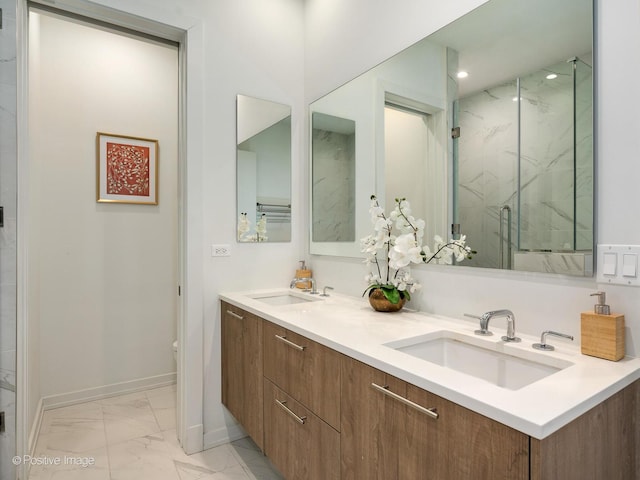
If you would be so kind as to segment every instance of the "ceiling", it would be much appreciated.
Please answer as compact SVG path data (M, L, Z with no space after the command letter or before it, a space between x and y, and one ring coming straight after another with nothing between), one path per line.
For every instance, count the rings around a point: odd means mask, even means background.
M502 83L526 72L532 72L576 56L587 63L592 65L592 0L491 0L481 6L429 36L428 40L454 49L459 53L458 68L469 72L469 77L458 82L460 96Z

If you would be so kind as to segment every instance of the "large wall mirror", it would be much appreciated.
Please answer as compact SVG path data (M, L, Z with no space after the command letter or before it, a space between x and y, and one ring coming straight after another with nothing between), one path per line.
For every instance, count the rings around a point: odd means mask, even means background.
M286 105L242 95L237 95L237 206L238 218L237 241L242 242L289 242L291 238L291 108Z
M587 276L593 275L594 224L593 75L593 0L558 2L554 0L491 0L471 12L311 104L313 136L319 134L314 118L338 118L353 121L353 151L347 157L338 153L342 146L335 142L327 142L321 156L311 149L312 172L323 158L354 163L353 203L339 202L341 223L352 222L354 235L335 238L316 231L327 227L314 218L319 207L315 178L312 183L311 253L360 257L358 240L371 232L368 213L370 193L375 193L388 212L397 196L411 200L414 215L427 221L426 238L465 235L467 244L479 253L462 265ZM321 182L338 183L346 177L336 169L335 178L326 175Z

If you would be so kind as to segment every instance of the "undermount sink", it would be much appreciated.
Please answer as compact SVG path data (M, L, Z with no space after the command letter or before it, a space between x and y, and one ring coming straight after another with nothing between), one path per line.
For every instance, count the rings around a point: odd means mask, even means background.
M317 300L317 299L299 295L297 295L292 292L277 292L275 293L269 293L256 295L252 295L251 298L258 300L271 305L288 305L300 303L312 302Z
M471 343L476 339L454 332L443 330L426 335L384 344L396 350L412 356L489 382L500 387L512 390L517 390L570 366L573 363L550 357L546 357L536 352L527 352L527 356L536 360L527 359L497 350L498 346L505 344L484 342L486 346L482 345L480 339L477 344Z

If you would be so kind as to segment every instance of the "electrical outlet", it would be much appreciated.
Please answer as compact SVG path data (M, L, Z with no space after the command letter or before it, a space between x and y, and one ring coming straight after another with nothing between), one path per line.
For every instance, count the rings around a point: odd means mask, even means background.
M219 245L212 245L211 248L211 256L214 257L222 257L231 256L230 247L228 244L221 244Z

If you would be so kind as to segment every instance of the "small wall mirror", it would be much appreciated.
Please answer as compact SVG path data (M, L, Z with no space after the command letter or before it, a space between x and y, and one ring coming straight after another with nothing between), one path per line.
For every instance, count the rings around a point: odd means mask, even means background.
M593 275L594 226L593 35L593 1L519 0L491 0L311 104L310 113L353 119L358 131L355 141L355 209L345 202L335 206L333 213L336 217L354 212L355 241L324 245L312 231L310 253L360 257L358 240L372 232L368 214L370 194L375 193L387 212L397 197L407 197L415 214L427 223L425 238L465 235L467 244L479 253L461 265L586 276ZM312 225L316 225L316 194L312 191ZM316 168L316 150L312 147L312 168ZM314 179L313 190L322 186Z
M291 108L286 105L238 94L237 99L237 207L238 217L237 242L291 242Z

